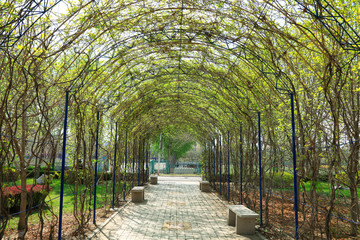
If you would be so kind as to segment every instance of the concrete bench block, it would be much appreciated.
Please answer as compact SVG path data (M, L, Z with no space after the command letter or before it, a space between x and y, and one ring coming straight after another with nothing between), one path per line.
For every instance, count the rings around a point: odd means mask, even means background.
M208 181L200 181L200 190L203 192L210 192L210 185Z
M240 216L236 216L236 233L240 235L251 235L255 234L255 232L256 218L244 218Z
M239 234L250 235L255 234L255 230L256 220L259 216L259 214L249 209L243 205L228 205L229 212L228 219L228 225L237 227L236 228L236 233Z
M154 175L151 175L150 178L150 184L155 185L158 183L158 176Z
M134 202L140 202L144 201L145 197L144 199L144 187L140 186L135 186L137 187L132 188L131 193L131 201Z

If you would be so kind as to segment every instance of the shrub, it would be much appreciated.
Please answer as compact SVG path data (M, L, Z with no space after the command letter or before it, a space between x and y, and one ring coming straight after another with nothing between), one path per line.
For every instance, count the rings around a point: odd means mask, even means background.
M329 181L329 177L328 173L323 173L319 174L319 178L318 176L319 181L324 182L328 182Z
M350 187L350 180L347 173L343 172L336 174L335 179L339 181L339 183L348 187ZM358 186L360 183L359 178L357 178L356 185ZM357 176L360 176L360 172L359 170Z
M18 180L20 175L19 172L15 168L11 167L3 167L2 170L2 178L4 182L14 182Z
M53 179L60 179L61 177L61 172L59 171L50 171L50 175L53 176Z
M5 205L5 209L7 209L11 212L19 211L20 207L21 197L21 186L11 186L13 187L8 187L3 190L4 201ZM31 207L30 206L30 201L32 201L32 206L35 206L43 202L51 189L52 188L41 185L27 185L26 187L28 203L27 201L27 208Z
M105 180L112 180L113 176L113 172L98 172L98 176L102 176L102 179ZM142 176L142 174L139 175ZM136 175L137 177L137 172Z
M293 174L286 172L278 172L271 176L268 174L265 175L265 180L271 182L273 187L292 187L293 185Z
M60 171L52 171L52 170L50 171L46 168L41 168L39 172L39 176L43 175L41 174L50 175L48 174L53 175L53 178L56 179L60 179L61 173ZM28 175L26 176L29 178L34 178L36 173L36 171L33 171L34 167L29 167L27 171Z
M77 183L80 184L84 184L92 181L94 175L93 171L85 170L66 170L65 173L64 180L65 178L65 183L69 184L73 184ZM98 172L98 176L100 176L99 174Z

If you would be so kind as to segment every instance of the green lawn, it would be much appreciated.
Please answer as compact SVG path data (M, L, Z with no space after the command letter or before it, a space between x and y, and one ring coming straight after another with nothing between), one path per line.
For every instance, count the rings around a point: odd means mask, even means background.
M324 196L329 197L331 193L330 183L322 182L317 182L316 185L316 190L317 194ZM341 200L343 197L350 199L350 191L346 189L338 189L336 192L336 197ZM309 192L311 188L311 182L305 182L304 184L306 192ZM283 190L291 192L293 192L293 188L287 188L279 189L281 188L276 188L276 190ZM300 191L302 192L305 190L304 189L301 185L300 187ZM360 188L358 188L358 195L360 199Z
M97 185L97 208L104 207L106 201L107 208L111 205L112 199L112 181L108 181L106 190L106 183L104 182ZM46 199L48 205L52 208L53 212L57 215L59 214L60 200L60 191L61 183L60 179L54 179L51 185L52 189ZM74 191L71 184L64 184L64 195L63 202L64 200L63 209L63 214L72 214L74 207ZM12 229L16 229L18 222L18 215L12 217L8 224L7 228ZM38 215L35 209L29 218L29 224L36 223L38 222ZM27 184L33 184L35 180L31 179L27 179ZM49 210L45 210L47 216L50 216L51 214ZM130 189L131 183L127 184L127 189ZM122 183L116 186L122 189ZM93 208L93 199L92 197L91 208ZM15 183L20 186L20 180ZM80 186L80 189L85 189L85 186ZM93 191L90 193L93 194Z
M316 184L317 192L318 194L326 196L330 196L331 192L330 185L330 183L324 182L317 182ZM336 193L338 198L343 197L350 198L350 191L346 189L340 189L336 191ZM304 183L306 192L307 191L310 191L311 187L311 183L310 181ZM228 170L227 167L223 166L222 169L222 173L226 175ZM230 169L230 174L234 174L234 168L231 164ZM284 188L281 190L292 191L293 191L293 188ZM358 188L358 195L360 199L360 188ZM300 191L304 191L304 190L301 185L300 187ZM280 190L282 189L278 189L276 190Z
M330 196L331 192L331 188L330 183L324 182L317 182L316 185L317 192L322 195L326 196ZM336 194L337 197L341 197L345 196L346 198L350 198L350 190L344 189L338 189L336 192L337 196ZM311 187L311 182L305 182L304 185L305 185L305 189L306 191L310 191ZM357 193L358 191L358 195L360 198L360 188L358 188ZM301 186L301 191L304 191L302 187Z

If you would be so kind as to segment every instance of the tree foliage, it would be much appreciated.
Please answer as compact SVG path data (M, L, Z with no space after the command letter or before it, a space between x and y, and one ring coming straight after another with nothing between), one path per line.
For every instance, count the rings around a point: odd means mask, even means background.
M189 133L177 130L175 127L170 125L161 133L161 144L160 141L160 134L154 141L152 145L152 152L157 156L161 148L161 156L169 158L173 156L176 160L186 155L186 154L196 143L193 136ZM170 152L170 157L169 155Z

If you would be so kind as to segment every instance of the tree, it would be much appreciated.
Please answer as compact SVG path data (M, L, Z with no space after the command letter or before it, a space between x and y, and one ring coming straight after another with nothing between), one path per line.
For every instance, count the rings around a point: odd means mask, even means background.
M176 126L168 126L162 133L162 145L161 156L167 156L170 164L171 171L173 171L177 160L186 154L196 143L193 136L189 133L183 130L179 130L174 127ZM158 153L159 151L160 137L155 138L152 144L152 149L154 153Z

